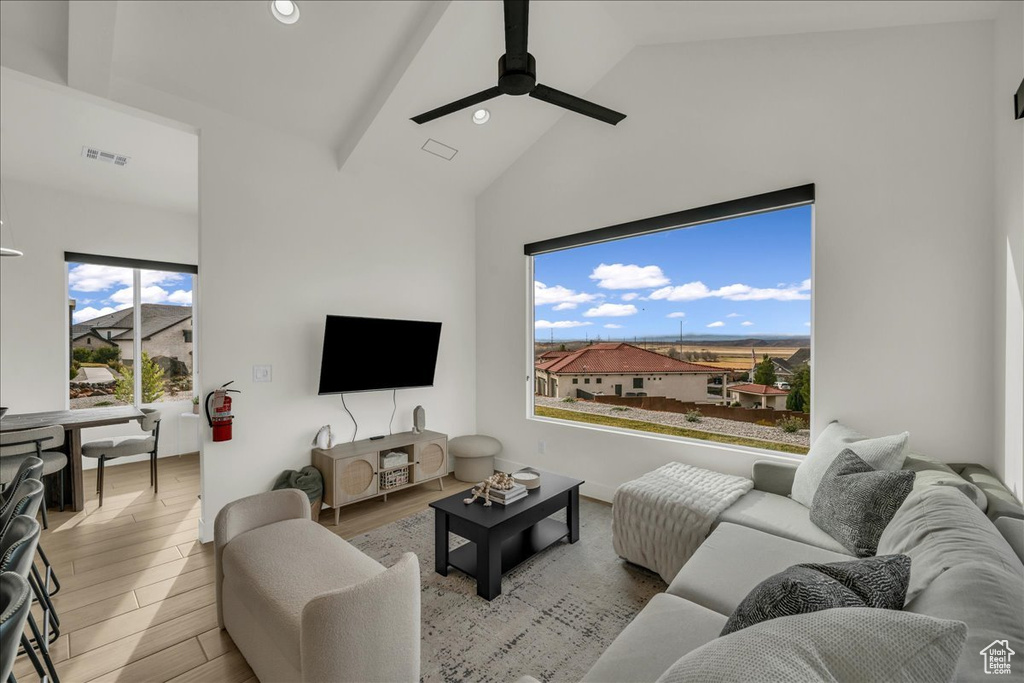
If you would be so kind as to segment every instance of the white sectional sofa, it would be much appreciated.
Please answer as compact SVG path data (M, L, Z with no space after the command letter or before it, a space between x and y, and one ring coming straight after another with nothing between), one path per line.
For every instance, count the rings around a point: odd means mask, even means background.
M879 543L878 554L905 554L911 557L911 574L906 611L966 622L968 629L955 680L986 680L980 651L996 639L1024 645L1024 565L1018 553L1024 544L1024 511L994 477L978 466L959 466L960 475L948 467L911 454L903 467L920 472L915 488L886 529ZM753 470L754 488L721 515L711 533L672 581L666 593L655 596L606 651L583 679L589 682L655 681L683 655L717 638L730 615L752 588L763 580L795 564L839 562L854 559L837 541L810 522L808 509L787 497L796 466L758 462Z

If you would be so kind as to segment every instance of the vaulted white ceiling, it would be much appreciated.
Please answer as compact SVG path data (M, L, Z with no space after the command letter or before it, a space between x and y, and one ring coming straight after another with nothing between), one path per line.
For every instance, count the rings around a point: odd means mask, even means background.
M67 89L23 77L4 68L0 84L0 172L4 180L17 180L54 187L77 194L192 214L198 211L198 139L195 132L154 117L142 117L138 113L85 94L70 94ZM84 145L130 158L124 167L86 158L82 154Z
M493 116L487 125L473 125L468 110L419 126L409 117L496 84L497 60L503 50L502 3L495 0L313 1L302 2L300 22L286 27L273 19L264 0L135 2L95 0L68 4L65 0L4 0L0 5L0 64L102 95L112 79L132 81L294 135L331 150L342 164L373 164L411 169L470 196L485 189L563 116L574 126L598 127L602 135L615 135L615 128L525 97L502 97L485 104ZM538 81L629 114L634 104L594 86L633 48L649 44L987 19L993 19L998 2L938 0L867 2L843 0L690 1L612 0L533 0L530 10L530 51L537 58ZM429 137L459 150L451 162L419 150ZM629 116L619 126L638 125Z

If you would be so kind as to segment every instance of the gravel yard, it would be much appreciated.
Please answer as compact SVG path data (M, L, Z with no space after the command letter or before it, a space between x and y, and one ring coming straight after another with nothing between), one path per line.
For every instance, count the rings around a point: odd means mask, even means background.
M610 405L584 401L568 402L548 397L534 396L536 405L559 409L642 421L694 430L808 447L809 443L809 430L802 430L795 433L786 433L780 428L718 418L703 417L700 422L688 422L684 414L646 410L635 408L624 408Z

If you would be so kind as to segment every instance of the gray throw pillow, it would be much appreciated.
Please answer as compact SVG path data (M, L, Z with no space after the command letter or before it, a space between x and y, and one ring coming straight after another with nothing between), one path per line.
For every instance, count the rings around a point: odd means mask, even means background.
M836 458L825 472L814 498L810 511L810 521L826 532L857 557L866 557L876 554L879 538L913 488L916 473L905 470L892 472L875 469L850 449L846 449Z
M756 586L735 609L721 632L723 636L771 619L840 607L871 607L889 609L903 609L910 576L911 559L905 555L888 555L850 561L825 564L798 564L768 578Z
M952 680L968 632L965 623L895 610L852 607L784 617L766 622L714 640L685 654L657 679L657 683L717 683L855 681L925 681L940 683Z
M845 449L850 449L874 468L894 471L902 468L906 452L910 433L906 432L895 435L873 438L869 438L833 420L817 437L812 444L808 453L798 467L794 477L791 494L792 499L809 508L813 505L813 499L824 473L838 455Z

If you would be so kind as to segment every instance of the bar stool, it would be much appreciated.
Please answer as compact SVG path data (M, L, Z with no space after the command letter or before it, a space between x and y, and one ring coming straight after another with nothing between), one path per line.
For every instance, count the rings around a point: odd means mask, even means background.
M15 572L0 573L0 683L13 680L12 673L19 646L24 638L24 632L31 607L31 589L27 581ZM26 651L40 679L44 677L45 673L40 662L33 649L30 648Z
M138 418L142 431L151 433L147 436L127 436L87 442L82 445L82 457L98 458L97 491L99 497L99 507L103 504L104 463L117 458L133 455L150 454L150 466L151 484L154 488L154 493L158 493L157 470L157 453L161 415L158 410L142 408L144 415Z
M59 451L51 450L64 445L65 433L62 426L56 426L0 433L0 483L12 482L25 459L34 456L44 461L41 478L57 474L59 479L60 509L63 513L65 500L63 470L68 462L67 456ZM45 502L42 507L43 528L48 528L48 522Z
M14 572L29 583L38 598L39 596L29 576L41 530L39 523L32 516L20 515L11 518L0 539L0 573ZM49 643L39 629L30 610L26 619L33 637L31 641L23 631L21 637L21 645L25 652L33 659L33 646L39 652L51 683L59 683L59 678L49 652Z
M0 494L0 520L7 520L14 514L30 514L23 511L19 512L12 512L10 508L14 503L20 487L23 482L31 479L41 481L44 465L44 461L34 456L27 456L21 462L13 479ZM45 573L45 581L39 578L48 596L54 596L60 589L60 581L53 570L52 566L41 545L38 548L38 554L43 562ZM38 571L33 565L33 571L38 575ZM0 531L4 523L0 522ZM34 510L31 515L35 515Z
M0 514L0 540L6 537L8 528L14 524L14 520L24 517L35 518L43 499L44 489L42 482L36 479L24 479ZM60 621L51 599L51 595L48 591L49 574L48 561L46 561L48 575L44 582L35 563L31 562L26 576L40 605L43 615L43 639L48 643L54 642L60 636ZM9 570L5 565L9 558L0 555L0 571ZM34 551L43 558L41 547L37 540Z

